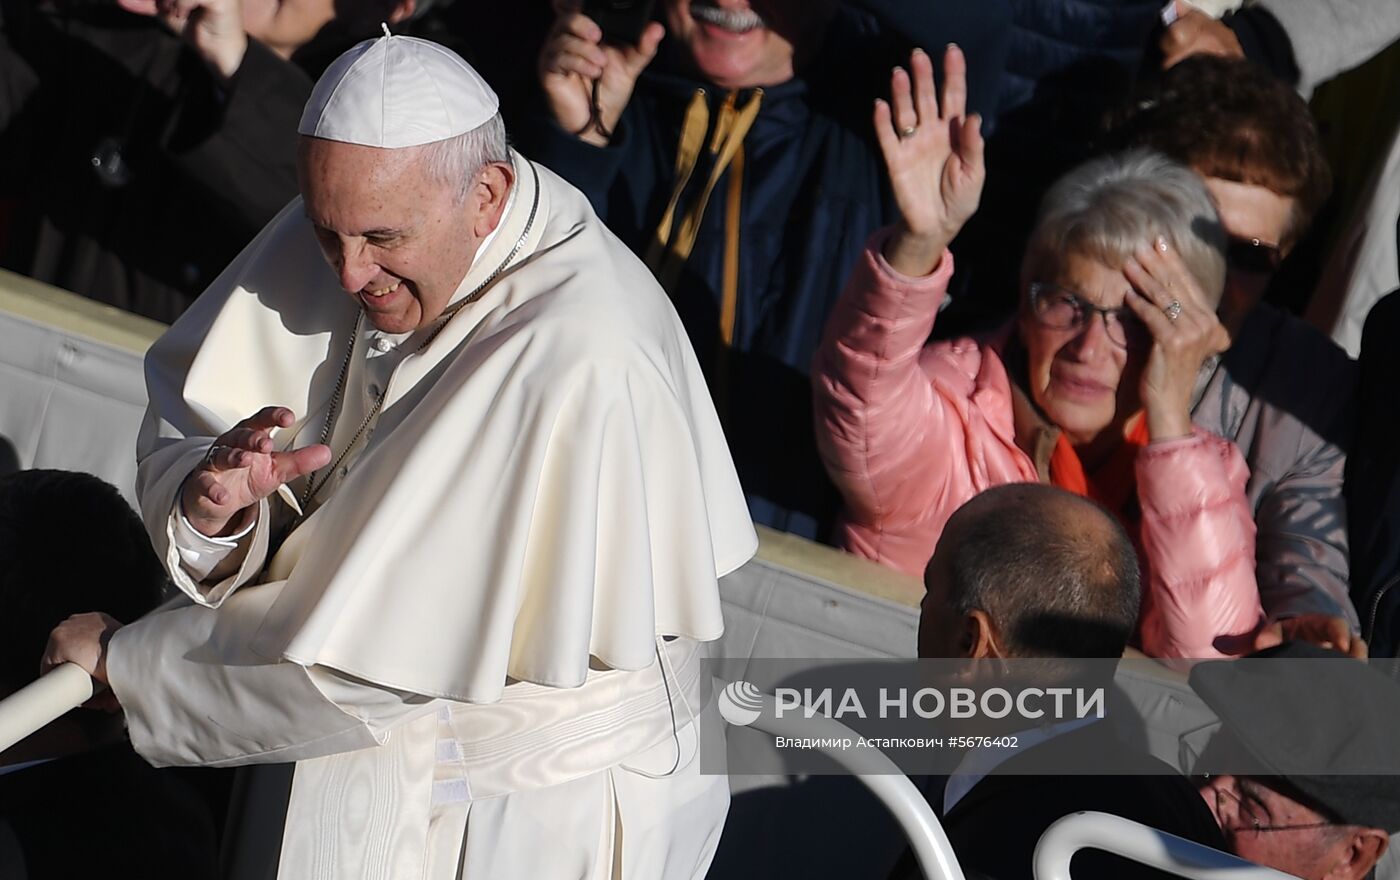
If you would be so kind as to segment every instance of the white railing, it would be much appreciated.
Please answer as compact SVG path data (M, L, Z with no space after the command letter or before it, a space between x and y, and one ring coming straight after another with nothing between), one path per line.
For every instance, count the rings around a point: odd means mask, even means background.
M81 705L94 695L93 680L85 670L73 663L65 663L55 668L37 680L0 701L0 752L4 751L72 709Z
M854 775L876 796L895 818L907 837L927 880L966 880L941 824L922 794L894 763L876 747L851 749L820 749L823 753ZM802 713L777 714L775 699L769 694L758 694L759 714L754 720L743 719L746 725L770 735L831 741L856 740L856 734L847 726L826 716L805 717Z
M1063 817L1050 826L1039 839L1034 855L1034 880L1071 880L1070 863L1077 851L1088 848L1105 851L1192 880L1299 880L1294 876L1249 862L1232 855L1115 815L1098 812L1080 812Z

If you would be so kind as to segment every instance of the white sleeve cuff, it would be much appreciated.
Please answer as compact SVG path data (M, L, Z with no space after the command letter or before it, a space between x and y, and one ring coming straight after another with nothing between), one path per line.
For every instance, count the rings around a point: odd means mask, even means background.
M188 521L183 513L177 500L172 512L172 537L183 568L196 583L205 580L217 566L240 546L241 542L253 532L258 520L257 516L251 516L245 527L236 534L224 537L209 537L197 531Z

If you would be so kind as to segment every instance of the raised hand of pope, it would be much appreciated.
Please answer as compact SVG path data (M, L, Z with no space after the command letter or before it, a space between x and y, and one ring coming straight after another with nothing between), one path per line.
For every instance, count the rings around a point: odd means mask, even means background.
M264 407L254 415L240 422L216 440L205 458L184 481L180 500L182 511L192 527L206 536L215 537L231 534L245 526L247 521L240 514L277 490L281 485L325 466L330 462L331 450L326 445L318 444L287 451L275 451L271 435L273 429L289 427L294 423L294 414L287 407Z
M980 131L980 116L966 117L966 60L957 45L948 45L944 58L944 79L941 97L935 94L932 58L917 48L911 55L909 72L897 67L891 75L891 101L876 100L873 123L902 220L885 248L885 256L895 270L914 277L928 274L937 266L944 249L978 207L985 177L984 144Z

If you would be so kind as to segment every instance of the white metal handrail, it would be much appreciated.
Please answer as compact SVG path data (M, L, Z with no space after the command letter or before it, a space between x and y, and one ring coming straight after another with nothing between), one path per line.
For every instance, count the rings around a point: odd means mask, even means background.
M0 701L0 753L93 697L94 692L93 679L85 670L73 663L66 663L56 667L35 681Z
M1086 848L1102 850L1192 880L1299 880L1294 876L1241 859L1235 856L1115 815L1090 811L1073 813L1058 820L1042 834L1034 853L1034 880L1071 880L1070 861L1077 852Z
M924 875L929 880L966 880L940 822L922 794L897 765L878 749L872 746L867 748L819 750L857 777L884 805L897 820L909 841ZM755 720L741 722L753 728L775 736L833 740L856 739L857 733L847 726L826 716L804 717L804 713L791 711L778 715L774 698L767 694L757 694L760 712ZM732 724L736 721L724 711L723 700L720 708Z

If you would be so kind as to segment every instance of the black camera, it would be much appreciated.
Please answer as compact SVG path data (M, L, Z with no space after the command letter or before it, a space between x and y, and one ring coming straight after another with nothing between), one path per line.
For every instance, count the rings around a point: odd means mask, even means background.
M620 46L637 44L647 24L651 21L654 0L585 0L582 12L599 25L603 33L603 43Z

